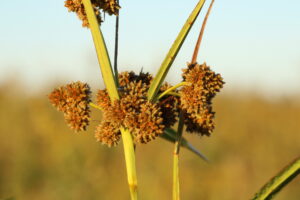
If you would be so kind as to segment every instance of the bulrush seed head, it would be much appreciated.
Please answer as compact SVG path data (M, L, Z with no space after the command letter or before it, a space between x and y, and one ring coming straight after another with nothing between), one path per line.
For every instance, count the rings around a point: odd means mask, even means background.
M146 103L141 105L140 110L140 112L137 117L137 121L135 123L135 128L133 132L136 141L140 143L147 143L153 140L158 136L163 133L164 125L162 124L163 122L163 118L161 117L162 113L159 108L157 104L154 104L150 102L146 102Z
M90 116L90 112L89 103L91 102L90 97L91 91L90 93L90 88L87 83L83 83L78 81L58 88L53 90L49 95L49 99L53 106L57 108L58 110L63 112L66 121L70 128L76 131L80 131L85 130L89 123Z
M189 132L196 132L202 135L210 135L214 128L214 124L213 119L215 114L212 110L212 99L216 94L222 88L224 83L222 77L211 70L205 63L201 65L197 64L190 64L187 69L183 69L183 77L184 81L190 84L183 87L180 91L180 105L185 114L185 123L187 126L186 130Z
M102 22L101 11L110 15L118 15L118 14L120 7L117 3L116 0L91 0L92 5L99 24L103 23ZM65 3L65 7L67 7L70 13L71 12L75 12L79 18L81 21L82 19L82 26L85 27L89 27L89 25L87 17L82 0L66 0Z
M120 133L114 130L123 127L129 129L133 136L135 141L139 143L146 143L154 139L159 135L162 134L166 124L169 126L173 125L176 118L175 113L175 100L168 97L162 99L166 104L152 103L147 100L147 92L153 77L147 73L141 73L137 75L133 72L123 72L119 74L120 90L120 100L116 101L112 103L109 98L106 90L98 90L97 102L104 112L104 121L114 127L115 129L111 128L107 128L103 131L110 131L110 133L101 133L101 128L97 128L96 135L99 141L104 141L100 138L102 137L106 138L106 134L110 137L115 134L119 134ZM166 116L170 115L166 122L162 116Z
M167 95L160 99L160 100L158 103L160 108L162 112L163 124L164 125L167 127L171 127L172 126L177 122L178 118L179 111L178 107L179 103L179 97L174 96L170 95ZM171 84L165 83L161 86L160 91L162 93L173 86L169 85ZM177 92L177 90L174 91Z
M95 137L97 141L107 145L110 147L115 146L119 143L121 137L121 133L120 132L119 127L112 123L108 121L102 121L97 127L95 133Z

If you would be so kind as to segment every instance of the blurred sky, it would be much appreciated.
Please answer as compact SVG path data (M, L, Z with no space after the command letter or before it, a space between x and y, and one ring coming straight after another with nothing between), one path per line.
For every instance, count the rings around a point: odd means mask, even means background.
M206 30L200 51L199 62L206 62L217 72L222 74L226 82L225 90L243 89L257 91L269 94L288 94L300 91L300 0L283 1L275 0L226 0L216 0ZM68 13L63 0L28 0L24 1L2 1L0 9L1 16L0 23L0 84L11 78L25 85L29 91L34 91L59 81L63 83L73 80L87 81L94 86L101 87L100 73L90 33L88 29L81 28L81 23L73 13ZM143 67L144 71L156 72L171 45L189 14L198 1L194 0L154 0L150 1L136 0L121 0L120 39L120 54L119 61L120 71L127 70L134 70L138 72ZM186 62L190 61L202 20L209 2L208 1L187 39L172 68L168 80L174 83L181 81L180 70L186 66ZM112 59L114 33L114 18L107 15L102 27Z

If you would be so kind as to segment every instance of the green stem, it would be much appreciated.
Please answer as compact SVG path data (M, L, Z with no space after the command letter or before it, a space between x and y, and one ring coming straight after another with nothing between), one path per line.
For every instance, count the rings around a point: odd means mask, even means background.
M293 162L285 168L277 175L268 182L255 196L252 200L268 200L272 199L277 192L278 192L290 182L298 175L300 174L300 157Z
M81 1L83 2L87 16L89 24L89 27L91 31L95 47L97 54L98 60L102 74L103 79L105 84L107 88L108 93L111 99L114 100L119 98L118 91L115 82L115 80L110 60L105 42L101 31L95 14L91 3L91 0L85 0Z
M179 155L181 143L182 136L184 124L183 121L183 116L181 112L180 115L178 127L177 134L177 140L175 143L174 147L173 164L173 200L180 200L180 193L179 174Z
M182 86L188 85L188 83L186 82L182 82L178 84L172 87L171 87L162 93L157 97L157 100L161 99L163 97L168 94L171 94L169 93L176 89Z
M83 2L89 23L89 25L93 38L94 44L96 49L98 60L102 74L102 76L111 100L119 99L119 96L111 64L105 43L104 39L102 34L90 0L83 0ZM120 129L122 136L124 147L125 158L127 173L128 181L131 197L132 200L137 200L137 182L135 162L135 155L133 141L130 132L122 128Z
M129 131L122 128L121 129L123 142L125 158L127 169L128 180L131 198L131 200L137 200L137 178L136 174L135 157L135 153L134 146L133 142L132 137Z
M207 21L211 11L212 7L214 3L214 0L212 0L210 5L203 22L201 28L198 38L195 48L192 59L191 64L193 64L197 62L197 58L201 43L203 36Z
M175 92L168 92L167 95L170 95L180 97L181 95L179 93Z
M101 107L100 107L97 105L91 102L90 101L89 105L94 108L97 109L102 110Z

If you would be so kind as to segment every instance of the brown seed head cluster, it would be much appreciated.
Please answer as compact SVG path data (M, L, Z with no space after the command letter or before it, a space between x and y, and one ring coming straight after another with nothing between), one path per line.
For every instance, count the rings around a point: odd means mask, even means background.
M83 83L78 81L59 88L53 90L49 95L49 99L53 106L64 113L64 117L67 123L72 130L79 131L86 130L87 125L89 124L90 114L89 103L91 102L90 97L91 91L90 93L90 88L87 83Z
M133 72L124 72L119 74L120 92L120 100L113 102L110 101L106 90L98 90L97 103L102 109L104 113L105 128L98 128L95 135L98 141L99 141L110 146L117 144L119 138L119 132L117 131L121 127L127 128L133 135L135 142L142 143L147 143L153 140L158 136L163 133L164 128L173 125L176 121L174 105L176 101L170 98L164 98L163 100L165 104L159 102L155 103L149 102L147 99L147 92L153 77L147 73L141 73L137 75ZM166 115L170 115L170 118L163 119ZM99 127L104 127L101 123Z
M197 64L190 64L187 69L183 69L183 78L185 82L189 83L189 85L183 87L180 91L180 106L184 113L185 118L186 130L189 132L196 132L202 135L210 135L214 128L214 123L213 119L215 114L212 110L212 105L211 101L216 94L222 88L224 83L222 78L220 74L217 74L210 69L205 63L201 65Z
M103 13L107 13L110 15L118 15L118 14L120 7L117 2L116 0L92 0L91 2L95 12L97 18L100 25L102 23L101 10ZM75 12L79 18L81 21L82 19L82 26L85 27L89 27L89 25L87 17L82 0L66 0L65 3L65 7L67 7L70 13L71 12Z

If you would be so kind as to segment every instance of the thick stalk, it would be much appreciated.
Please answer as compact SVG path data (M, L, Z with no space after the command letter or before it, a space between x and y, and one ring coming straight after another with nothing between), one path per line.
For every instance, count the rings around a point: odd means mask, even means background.
M119 99L119 96L114 76L109 57L103 36L99 27L99 25L96 17L90 0L83 0L83 2L89 23L90 30L91 30L97 54L98 60L102 74L104 82L111 100L113 101ZM124 146L125 159L127 172L128 181L131 197L132 200L137 200L137 182L135 162L135 156L134 147L131 135L129 131L121 128L122 137Z
M184 124L183 121L183 116L181 112L180 115L178 127L177 134L177 140L175 143L174 147L173 164L173 200L180 200L180 193L179 174L179 155L181 143L182 136Z
M137 200L137 178L136 174L135 157L134 145L133 142L132 137L129 131L122 128L121 128L123 144L124 148L125 159L127 168L127 175L131 198L131 200Z

